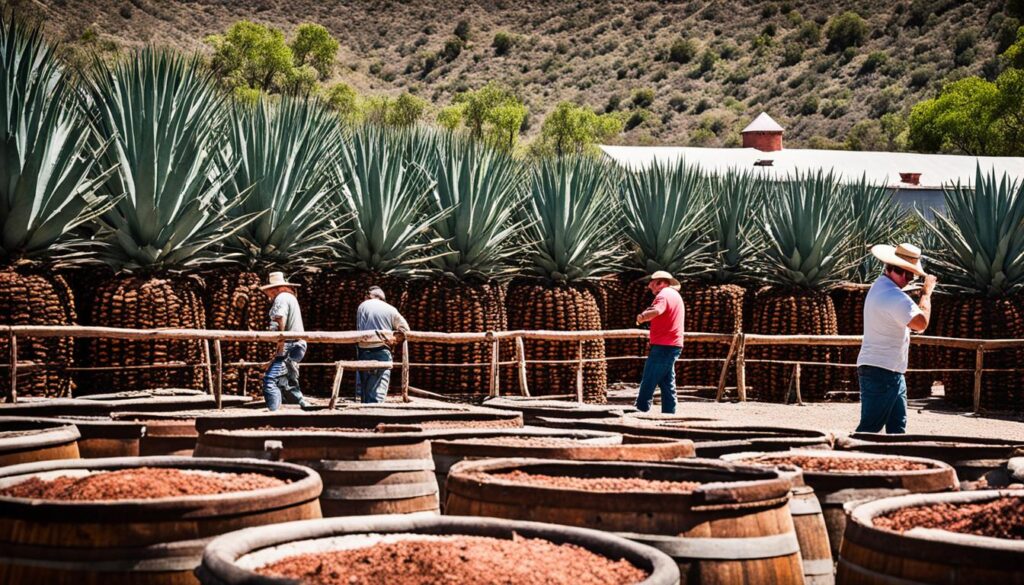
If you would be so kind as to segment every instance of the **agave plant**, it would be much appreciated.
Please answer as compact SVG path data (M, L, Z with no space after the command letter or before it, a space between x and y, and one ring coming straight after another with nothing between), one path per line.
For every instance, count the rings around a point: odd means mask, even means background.
M435 214L447 213L432 227L436 238L443 240L449 253L432 257L430 262L435 272L430 278L412 282L403 310L413 329L454 332L500 331L508 328L501 283L513 275L522 222L513 215L523 200L524 172L521 165L509 155L480 143L450 135L438 140L428 168L436 182L428 210ZM473 394L487 390L487 367L475 368L418 368L412 371L412 383L420 388L439 393ZM417 344L411 347L413 361L444 363L487 363L490 345Z
M385 291L390 302L400 305L408 277L428 272L427 265L441 243L430 237L433 226L445 213L425 210L435 183L421 162L409 160L410 142L408 131L384 129L372 126L364 126L353 130L342 144L332 172L337 186L334 192L341 209L354 215L343 236L336 241L328 267L311 277L305 295L309 302L309 325L320 330L355 330L355 310L370 285L378 285ZM319 344L309 358L314 361L330 361L350 357L351 347ZM311 372L312 386L327 387L334 372Z
M852 224L847 206L837 204L840 190L833 174L820 172L791 176L773 185L760 226L765 245L758 259L765 278L772 286L757 293L754 299L752 328L754 333L777 334L837 334L837 324L834 306L825 289L840 279L853 266L852 242ZM781 401L788 395L793 373L792 366L760 364L753 368L752 377L759 396ZM756 356L787 360L828 361L834 357L828 348L776 347L757 348ZM812 400L823 397L830 381L827 370L819 367L805 367L803 379L803 398Z
M344 218L332 196L334 183L333 168L339 147L333 115L317 101L283 98L278 104L260 100L255 106L236 105L232 110L228 128L230 149L224 152L224 168L234 170L224 187L225 201L232 202L227 214L233 218L257 217L224 241L224 250L239 258L242 266L219 271L207 276L207 310L210 327L217 329L264 330L269 302L260 288L270 270L293 272L299 267L321 261L338 242ZM224 343L225 360L230 361L263 361L271 350L269 344L243 343ZM248 388L258 392L260 372L251 368L243 373L230 368L225 372L224 384L244 393Z
M93 323L113 326L145 328L163 327L202 328L207 324L195 281L179 275L183 270L223 260L212 249L215 244L233 235L250 217L227 218L229 207L217 203L233 169L220 166L220 150L224 140L224 101L198 56L188 58L160 50L146 49L113 64L97 63L86 87L100 135L111 141L102 162L118 168L103 185L108 197L119 197L114 205L99 217L106 238L101 257L122 273L99 288L93 309ZM90 353L95 365L104 366L201 361L198 343L190 342L91 340ZM202 383L199 368L165 368L96 374L89 389L120 390L174 385L194 387Z
M565 157L543 161L534 169L529 196L524 207L523 220L526 224L523 276L514 280L509 287L507 303L510 329L578 330L601 328L601 321L597 303L588 283L619 268L619 238L612 172L603 162L585 157ZM573 368L551 364L539 364L530 368L528 384L536 394L574 392L576 375ZM576 343L536 341L526 343L527 358L534 360L560 360L577 353ZM606 370L603 362L588 362L584 370L585 397L589 400L603 401L606 384ZM604 346L602 340L583 343L583 358L604 358Z
M14 325L69 325L76 321L72 295L66 281L53 270L57 262L73 263L83 242L74 235L74 228L102 210L102 203L95 192L113 170L100 162L103 148L79 103L71 95L69 79L40 30L13 19L0 21L0 159L0 311L0 323ZM71 378L61 370L45 369L30 371L19 384L20 394L58 396L71 394ZM19 357L43 364L72 365L71 339L53 339L24 344ZM4 339L0 351L7 351Z
M945 189L946 213L936 213L933 222L925 224L928 235L939 243L935 250L925 250L929 255L929 270L937 275L941 286L957 293L943 298L936 297L931 335L974 338L1024 338L1024 305L1021 294L1024 289L1024 183L991 172L987 175L977 168L973 187L959 184ZM983 376L983 404L987 407L1020 409L1024 399L1019 389L1019 377L1016 373L992 372ZM943 373L946 397L962 404L971 404L973 397L973 378L971 374ZM1024 355L1016 351L986 352L985 363L986 368L1014 368ZM948 367L973 368L973 354L949 351L941 356Z

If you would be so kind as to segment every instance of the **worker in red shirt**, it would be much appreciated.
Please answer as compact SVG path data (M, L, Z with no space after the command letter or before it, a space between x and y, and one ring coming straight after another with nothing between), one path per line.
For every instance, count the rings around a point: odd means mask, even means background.
M661 388L661 406L663 414L674 414L676 408L675 379L675 363L680 355L683 346L685 313L684 304L679 291L681 283L665 271L658 271L651 275L648 287L655 296L653 304L637 316L636 323L640 324L650 322L650 350L645 366L635 405L639 411L646 412L651 408L656 386Z

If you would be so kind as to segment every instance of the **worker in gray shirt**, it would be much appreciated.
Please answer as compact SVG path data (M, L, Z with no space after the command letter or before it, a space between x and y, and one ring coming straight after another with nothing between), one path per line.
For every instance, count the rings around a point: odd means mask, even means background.
M290 395L304 410L310 406L305 400L299 386L298 367L306 352L307 345L304 339L285 339L278 342L275 356L268 362L263 381L263 392L267 408L271 411L275 411L281 406L283 394ZM269 330L274 331L303 332L304 328L299 304L294 292L299 285L287 282L282 272L272 272L269 276L269 283L260 287L272 302L269 314L270 321Z
M395 307L386 302L384 291L376 285L368 289L365 300L358 307L356 316L357 330L364 331L390 332L394 331L407 332L409 328L408 323ZM381 369L358 371L356 375L356 398L363 403L384 403L390 382L390 367ZM367 342L358 342L357 359L387 362L392 361L392 353L380 334L381 339Z

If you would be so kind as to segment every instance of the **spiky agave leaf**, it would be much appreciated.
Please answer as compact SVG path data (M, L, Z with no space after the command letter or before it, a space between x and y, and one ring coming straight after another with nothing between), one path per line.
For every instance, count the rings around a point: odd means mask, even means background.
M804 174L798 173L772 185L760 225L765 245L757 260L766 280L781 287L820 291L841 279L852 265L852 224L848 206L838 204L839 187L833 173L816 172Z
M430 170L436 181L431 211L436 215L450 209L450 213L434 225L434 230L453 253L436 257L430 262L441 272L460 281L483 282L510 275L514 271L513 260L519 246L515 236L522 230L522 223L514 217L515 211L522 203L525 174L521 165L508 154L474 141L450 135L438 142Z
M933 268L942 283L965 292L996 298L1007 297L1020 292L1024 286L1024 182L1013 181L1006 173L999 177L992 171L986 176L978 166L973 187L958 184L945 189L946 213L936 212L933 222L925 222L926 228L941 245L931 256Z
M757 252L763 247L763 238L757 226L764 205L768 182L748 171L729 170L724 173L713 175L710 179L711 198L709 235L711 243L710 250L714 258L711 270L702 277L717 284L726 284L749 279L754 271L753 266Z
M339 187L337 191L344 209L355 214L350 229L339 241L335 261L339 266L380 274L407 275L413 273L432 257L425 253L436 249L440 243L429 239L430 230L447 212L424 212L424 206L435 183L421 164L408 162L403 155L402 136L396 131L370 126L364 126L352 132L350 139L342 146L335 169Z
M98 62L87 84L101 136L112 140L104 156L106 164L119 165L104 186L108 195L121 197L100 219L111 233L102 258L117 268L150 270L164 268L181 268L213 260L210 247L235 232L249 217L226 219L223 215L229 207L218 206L216 200L233 169L218 166L225 116L224 100L197 56L187 57L149 48L112 64Z
M634 250L634 266L647 274L664 269L676 276L697 275L710 269L711 256L708 251L708 243L703 237L708 218L709 183L707 178L698 167L688 165L680 159L673 163L655 160L646 168L625 173L621 183L621 197L623 209L624 233Z
M254 107L237 105L233 108L229 126L230 156L225 165L235 170L225 185L226 200L239 203L230 208L229 215L238 219L251 214L262 214L226 241L225 247L239 253L251 267L269 268L285 266L300 258L307 262L322 258L337 241L342 221L331 195L333 184L332 172L340 144L332 114L320 102L283 98L277 105L261 99Z
M609 170L605 163L590 157L572 156L543 160L534 168L529 196L526 201L523 220L528 224L525 233L528 242L526 264L527 271L552 283L568 283L581 282L610 273L618 266L619 230L616 224L616 204Z
M72 230L99 210L102 202L95 194L100 184L109 176L113 169L97 162L105 145L96 143L94 131L80 105L71 94L67 76L39 28L29 26L11 17L0 24L0 158L0 262L7 263L25 259L53 259L72 251L78 240L72 236Z
M867 283L876 276L880 267L869 251L870 246L881 243L892 243L900 234L905 218L905 213L894 199L893 192L883 184L871 184L864 174L857 182L841 185L839 196L851 206L854 231L852 235L854 252L857 263L850 277L854 282Z

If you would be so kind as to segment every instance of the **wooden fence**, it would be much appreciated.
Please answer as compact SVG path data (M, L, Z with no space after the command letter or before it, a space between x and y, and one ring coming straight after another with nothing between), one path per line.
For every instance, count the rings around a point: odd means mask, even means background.
M8 338L9 361L0 367L10 369L10 385L6 400L17 403L17 375L19 371L63 366L59 364L40 364L18 360L18 338L43 338L62 337L123 339L140 341L151 340L202 341L207 382L220 408L223 368L228 367L247 367L263 365L259 362L223 362L220 342L270 342L300 338L310 343L353 344L384 339L393 344L402 344L401 391L403 400L408 401L410 394L434 398L447 397L409 386L409 368L419 366L444 367L490 367L488 392L491 397L501 395L500 366L516 365L518 373L518 389L520 396L531 397L527 382L527 364L576 364L576 395L543 396L543 398L573 398L583 402L583 366L588 362L616 359L645 359L644 356L620 356L613 358L583 359L582 344L586 341L604 339L647 339L648 331L640 329L573 331L507 331L474 333L408 332L404 335L387 332L334 332L314 331L301 333L180 329L129 329L81 326L0 326L0 333ZM802 366L815 365L838 367L856 367L851 364L771 360L746 360L746 347L761 345L856 346L861 344L861 336L727 334L689 332L685 334L686 341L716 343L729 346L727 357L722 362L716 400L724 399L729 366L735 362L737 398L746 402L746 363L755 361L793 365L797 401L802 402L799 379ZM1024 347L1024 339L985 340L923 336L911 336L911 344L975 351L975 368L935 368L910 370L929 372L974 372L973 408L976 413L980 411L983 372L1002 371L984 368L984 355L986 351ZM486 342L491 344L490 362L475 364L414 364L409 362L409 343L457 344ZM576 358L563 360L526 360L523 340L577 341ZM344 369L364 370L394 367L394 364L372 361L338 361L323 365L336 368L331 397L331 408L337 400ZM503 341L515 342L515 361L500 361L499 343ZM193 367L197 364L170 363L131 366L135 368L170 368ZM68 369L86 371L108 369L112 367L77 367Z

